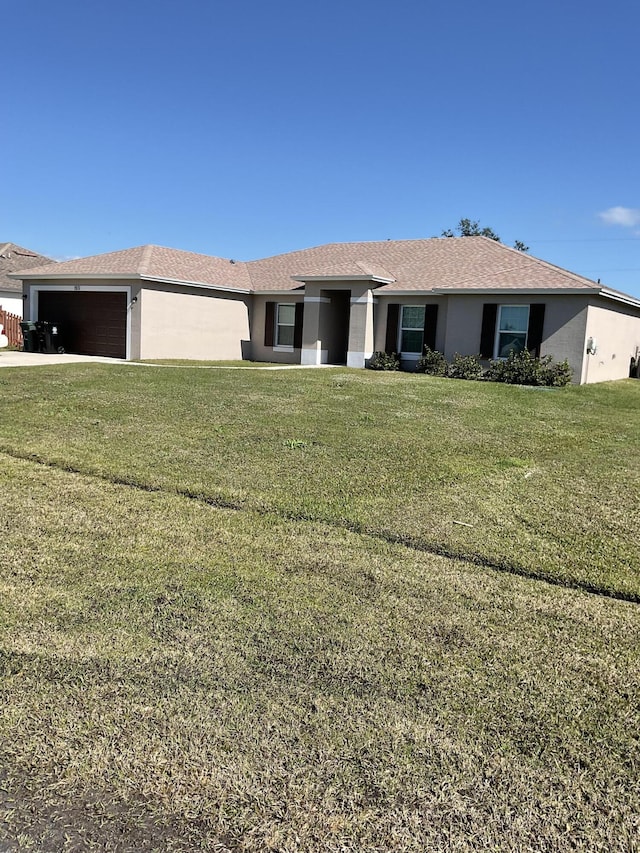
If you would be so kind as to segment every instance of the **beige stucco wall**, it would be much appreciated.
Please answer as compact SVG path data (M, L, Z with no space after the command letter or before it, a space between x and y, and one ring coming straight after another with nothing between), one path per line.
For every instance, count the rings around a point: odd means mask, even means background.
M347 364L351 366L364 367L366 360L370 358L374 350L374 303L375 296L370 283L364 285L352 286L350 299L351 303L347 360Z
M597 345L595 354L586 354L583 377L583 382L590 383L619 379L629 377L630 357L637 357L640 352L640 310L625 306L610 300L598 300L595 304L591 304L588 308L586 327L586 339L593 338Z
M140 341L140 359L172 358L214 360L251 358L250 335L250 296L206 290L194 291L179 290L169 285L150 286L146 282L139 301L141 330Z
M303 301L303 295L293 295L287 292L277 295L254 295L251 324L251 335L252 339L251 356L252 360L288 364L300 364L300 349L282 350L264 346L266 306L267 301L290 304Z
M46 280L24 283L25 303L25 316L35 319L37 298L34 292L35 287L55 290L92 291L127 287L131 298L127 308L128 354L131 359L179 358L212 360L250 358L250 295L232 294L205 289L191 290L168 284L153 284L137 280L105 279L81 281L74 280Z
M541 301L546 305L541 355L550 355L556 360L567 358L574 371L574 382L580 382L581 378L588 302L588 298L579 295L517 296L483 295L465 294L437 297L389 295L379 296L375 319L375 350L385 350L388 305L395 302L404 305L418 305L438 303L439 307L436 334L436 348L451 360L456 352L466 356L479 353L483 310L484 303L511 304L530 304Z
M450 360L456 352L466 356L479 353L483 310L484 303L492 303L512 305L545 303L545 312L541 356L550 355L557 361L567 359L574 372L573 382L581 382L588 299L580 295L563 295L551 294L547 296L509 295L484 295L463 294L449 296L444 354Z
M303 327L302 346L303 350L322 350L322 345L323 330L321 323L322 312L321 311L320 292L320 288L312 288L309 284L307 287L307 298L305 301Z
M556 360L568 359L574 371L574 382L597 382L628 377L630 359L640 348L640 310L608 299L574 295L550 294L546 296L452 295L445 297L381 295L373 289L373 301L352 302L349 351L385 350L388 305L392 303L419 305L439 304L436 346L450 360L455 352L474 355L479 351L483 304L489 302L501 304L529 304L542 301L546 305L541 355L550 355ZM145 283L135 280L47 280L24 283L24 317L36 317L34 287L71 290L128 288L131 299L127 310L129 358L239 359L244 358L285 363L301 363L301 349L280 351L264 346L265 308L267 301L294 303L303 301L304 294L258 295L229 294L205 289L188 291L177 286ZM329 349L333 341L327 302L312 301L306 302L302 346ZM349 290L353 299L365 296L371 285L352 282L336 283L331 286L339 290ZM325 283L307 283L307 296L326 297L330 289ZM590 336L597 340L597 355L586 355L586 341Z
M545 300L537 299L546 303L541 356L550 355L554 361L561 361L566 358L573 370L572 383L581 384L584 361L586 325L588 305L588 298L580 295L552 295Z

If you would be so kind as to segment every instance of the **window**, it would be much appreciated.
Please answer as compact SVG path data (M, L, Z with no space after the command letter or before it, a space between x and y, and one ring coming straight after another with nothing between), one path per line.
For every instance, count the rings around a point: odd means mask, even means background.
M302 344L303 319L304 315L304 303L300 301L295 303L278 303L268 300L265 304L264 325L264 346L270 348L276 348L282 351L289 351L300 348Z
M425 306L406 306L402 306L400 328L400 352L404 353L420 355L422 353L425 322Z
M501 305L499 309L499 313L496 338L495 353L495 358L507 358L511 352L519 353L526 348L529 322L529 305Z
M295 304L284 304L278 303L276 313L276 332L275 345L280 346L293 348L294 344L295 316Z

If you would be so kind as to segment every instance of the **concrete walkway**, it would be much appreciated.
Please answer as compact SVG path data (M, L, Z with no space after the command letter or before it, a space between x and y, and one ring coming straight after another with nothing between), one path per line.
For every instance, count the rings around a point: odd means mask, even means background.
M69 354L47 354L0 350L0 367L20 367L87 362L112 364L124 366L149 367L161 368L190 367L198 369L215 369L238 370L256 369L261 370L308 369L335 367L344 367L344 365L294 365L288 364L259 366L255 362L251 367L229 366L212 364L208 365L196 364L190 365L186 363L178 365L136 362L117 358Z
M94 362L127 364L121 359L103 357L68 354L46 354L16 351L0 350L0 367L20 367L83 362Z

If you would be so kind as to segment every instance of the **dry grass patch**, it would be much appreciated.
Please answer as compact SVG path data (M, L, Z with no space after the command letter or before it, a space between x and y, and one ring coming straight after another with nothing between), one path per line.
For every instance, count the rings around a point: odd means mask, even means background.
M273 514L225 511L168 493L148 493L4 457L0 495L3 560L0 576L2 689L0 811L5 842L26 849L363 851L518 850L633 850L638 836L638 656L640 623L637 606L555 587L416 552L324 524L288 521Z

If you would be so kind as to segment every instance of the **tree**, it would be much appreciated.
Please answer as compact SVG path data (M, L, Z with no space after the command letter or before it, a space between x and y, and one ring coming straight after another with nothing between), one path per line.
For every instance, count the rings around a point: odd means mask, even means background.
M484 236L497 242L501 242L500 237L489 227L480 227L479 221L474 221L463 217L459 222L455 230L449 229L442 231L441 236L446 237L453 237L457 235L461 237L476 236ZM519 240L515 240L514 244L514 248L525 253L530 248Z

